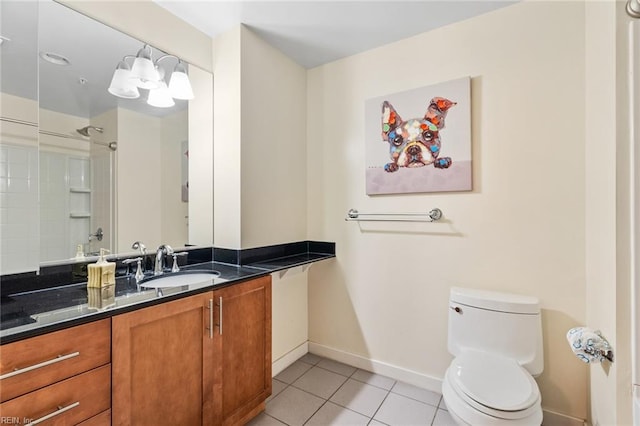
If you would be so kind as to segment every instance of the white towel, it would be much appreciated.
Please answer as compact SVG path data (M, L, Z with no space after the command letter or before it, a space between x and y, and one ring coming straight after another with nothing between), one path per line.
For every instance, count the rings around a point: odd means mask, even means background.
M605 359L613 362L613 352L608 341L604 338L599 330L592 330L586 327L576 327L571 329L567 333L567 339L575 355L582 361L586 363L603 362Z

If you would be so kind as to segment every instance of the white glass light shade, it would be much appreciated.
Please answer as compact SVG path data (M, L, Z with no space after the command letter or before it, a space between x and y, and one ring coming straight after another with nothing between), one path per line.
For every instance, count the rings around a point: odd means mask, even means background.
M187 74L184 65L179 61L170 77L169 85L168 87L172 97L176 99L189 100L193 99L194 97L193 91Z
M131 78L131 71L125 61L121 61L118 65L113 75L111 83L108 89L108 92L117 97L129 99L137 99L140 95L138 89Z
M148 95L147 104L155 107L164 108L173 107L175 103L165 82L160 80L160 87L150 90Z
M154 89L160 87L159 77L151 57L151 49L147 44L143 48L138 51L131 70L131 76L135 81L136 86L146 89Z

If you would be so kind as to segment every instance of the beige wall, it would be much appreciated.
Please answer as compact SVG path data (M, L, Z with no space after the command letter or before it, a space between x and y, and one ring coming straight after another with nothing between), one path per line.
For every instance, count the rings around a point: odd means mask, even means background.
M258 37L246 27L240 26L214 39L214 141L214 203L216 207L214 237L216 246L231 248L248 248L302 240L306 238L306 70Z
M591 365L590 372L590 422L595 425L631 425L631 317L630 313L631 287L630 267L631 263L630 242L630 172L628 50L628 24L631 20L624 11L624 2L586 2L586 100L585 104L586 122L590 131L585 135L586 153L586 220L587 324L602 331L615 349L615 364ZM608 126L588 126L597 123L610 122Z
M214 210L213 203L214 199L213 144L213 103L210 96L213 96L213 80L209 73L191 66L189 72L194 92L200 94L189 102L188 124L189 130L189 169L188 240L191 245L198 245L209 246L213 243L214 223Z
M241 247L246 248L304 240L306 235L306 70L276 49L265 42L247 28L241 27L241 89L242 139L241 156L242 206Z
M132 252L131 244L137 240L142 241L151 250L164 243L161 234L161 215L162 199L161 186L156 181L161 178L161 151L158 147L161 136L161 121L157 118L120 108L118 108L118 138L116 186L117 192L116 209L117 213L116 236L117 253Z
M160 118L161 134L161 139L155 143L160 142L162 146L160 175L149 180L149 185L160 179L161 183L161 208L160 212L161 220L160 232L162 241L167 244L178 247L184 247L188 242L188 203L182 200L182 142L188 139L187 110Z
M338 262L321 264L309 274L310 339L317 347L356 355L396 369L415 382L437 388L452 357L446 350L447 301L451 285L483 288L539 296L543 312L545 371L538 379L545 409L582 419L587 417L588 369L572 355L565 338L568 328L585 323L585 111L585 77L584 4L577 2L525 2L310 70L308 77L308 176L309 238L337 242ZM473 192L366 197L364 185L364 103L367 99L469 75L472 79ZM342 221L349 207L372 212L426 211L433 207L442 208L446 220L435 224L360 224ZM432 56L423 54L433 48Z
M241 141L240 77L241 73L240 50L240 26L215 38L213 43L214 47L214 105L213 109L214 137L214 204L217 208L214 215L214 245L218 247L233 248L241 248L241 156L242 152Z

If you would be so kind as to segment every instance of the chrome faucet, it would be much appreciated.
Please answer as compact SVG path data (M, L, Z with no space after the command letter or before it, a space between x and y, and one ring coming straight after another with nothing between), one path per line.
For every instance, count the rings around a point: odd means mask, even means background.
M161 245L158 249L156 255L155 266L154 271L154 275L159 275L163 274L164 268L164 255L173 255L173 249L168 245Z
M135 241L132 245L131 248L135 250L139 250L142 257L143 256L144 257L147 253L146 247L143 243L139 241Z

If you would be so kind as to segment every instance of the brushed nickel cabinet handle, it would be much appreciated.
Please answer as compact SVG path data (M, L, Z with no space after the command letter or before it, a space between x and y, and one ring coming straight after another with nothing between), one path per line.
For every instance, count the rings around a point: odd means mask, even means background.
M223 301L222 297L219 297L219 332L221 336L223 332Z
M63 413L72 409L80 405L80 403L79 402L75 402L65 407L59 406L58 406L56 411L37 419L30 422L28 423L31 425L37 424L45 421Z
M209 303L208 307L209 311L209 328L208 326L210 340L211 339L213 339L214 327L214 304L213 299L209 299Z
M11 372L4 374L0 376L0 380L2 380L21 374L40 368L63 361L72 358L79 356L81 352L76 352L65 355L59 355L56 358L46 361L27 367L21 369L17 369Z

